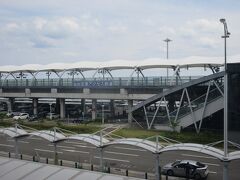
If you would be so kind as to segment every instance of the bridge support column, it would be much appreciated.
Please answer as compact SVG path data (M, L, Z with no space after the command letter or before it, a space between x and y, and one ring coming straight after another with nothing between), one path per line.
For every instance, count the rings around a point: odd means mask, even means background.
M60 114L60 99L58 97L56 100L55 112L56 114Z
M131 127L132 121L132 114L131 110L133 106L133 100L128 100L128 123Z
M65 100L66 99L62 98L60 100L60 118L63 119L65 118Z
M114 100L110 100L110 109L111 117L114 117L115 115L115 104Z
M81 107L82 113L86 114L85 113L85 99L81 99Z
M92 120L95 120L96 118L96 108L97 100L96 99L92 99Z
M38 98L33 98L33 114L36 115L38 114L38 109L37 111L38 103Z
M8 112L12 112L13 111L14 99L15 98L9 98L7 103L8 111Z

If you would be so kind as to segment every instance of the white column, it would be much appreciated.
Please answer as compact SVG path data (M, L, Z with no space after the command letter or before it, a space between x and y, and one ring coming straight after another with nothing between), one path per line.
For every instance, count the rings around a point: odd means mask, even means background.
M130 110L132 109L133 105L133 100L128 100L128 122L131 127L132 121L132 112Z
M95 120L96 118L96 109L97 111L96 107L97 101L96 99L92 99L92 120Z
M38 114L38 109L37 111L38 103L38 98L33 98L33 114L36 115Z
M9 98L7 104L8 108L8 112L12 112L13 110L14 98Z

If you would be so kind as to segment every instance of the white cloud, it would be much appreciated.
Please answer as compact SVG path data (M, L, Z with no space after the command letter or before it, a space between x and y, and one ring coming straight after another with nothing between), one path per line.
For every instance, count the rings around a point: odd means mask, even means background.
M199 40L200 44L204 47L210 48L214 48L218 47L219 43L218 39L217 41L216 38L206 37L203 37L199 38Z
M108 27L108 30L113 33L119 34L126 33L128 28L126 26L122 25L116 25Z
M72 35L78 31L79 27L79 25L77 21L73 18L63 17L65 18L60 18L55 20L49 21L48 21L42 26L40 31L45 35L51 38L56 38L56 39L60 38L64 38L68 36Z
M188 21L186 25L189 27L198 31L209 33L214 33L218 32L221 28L220 29L221 25L218 21L214 20L204 19L197 19L193 21Z

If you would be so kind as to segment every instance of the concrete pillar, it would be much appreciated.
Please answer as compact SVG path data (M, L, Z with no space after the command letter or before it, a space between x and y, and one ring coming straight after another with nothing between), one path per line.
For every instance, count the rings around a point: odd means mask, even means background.
M115 104L114 100L110 100L110 109L111 117L114 117L115 115Z
M12 112L13 111L14 99L15 98L9 98L7 103L8 111L8 112Z
M85 115L85 99L81 99L81 111L84 112Z
M133 100L128 100L128 123L131 127L132 121L132 112L129 111L132 109L133 105Z
M58 97L56 100L55 112L56 114L60 114L60 99Z
M33 100L33 114L36 115L38 114L38 109L37 111L38 105L38 98L33 98L32 102Z
M65 118L65 100L66 99L62 98L60 100L60 118L63 119Z
M95 120L96 118L96 114L97 106L96 108L97 100L96 99L92 99L92 120Z

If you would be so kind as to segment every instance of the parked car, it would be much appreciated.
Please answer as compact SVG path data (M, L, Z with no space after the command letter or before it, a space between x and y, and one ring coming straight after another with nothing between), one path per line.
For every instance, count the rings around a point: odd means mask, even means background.
M21 113L19 112L9 112L5 115L8 117L12 117L17 116Z
M28 119L29 118L29 114L27 113L20 113L20 114L13 117L13 119L17 120L22 119Z
M60 117L59 114L53 113L48 113L46 117L46 118L51 119L52 116L52 119L58 119Z
M29 121L34 121L39 119L38 115L33 115L29 116Z
M188 165L189 171L189 178L199 180L199 179L203 179L207 178L209 172L208 170L208 166L202 163L196 161L190 160L178 160L176 161L168 164L163 167L162 173L171 176L175 176L186 177L186 169Z

